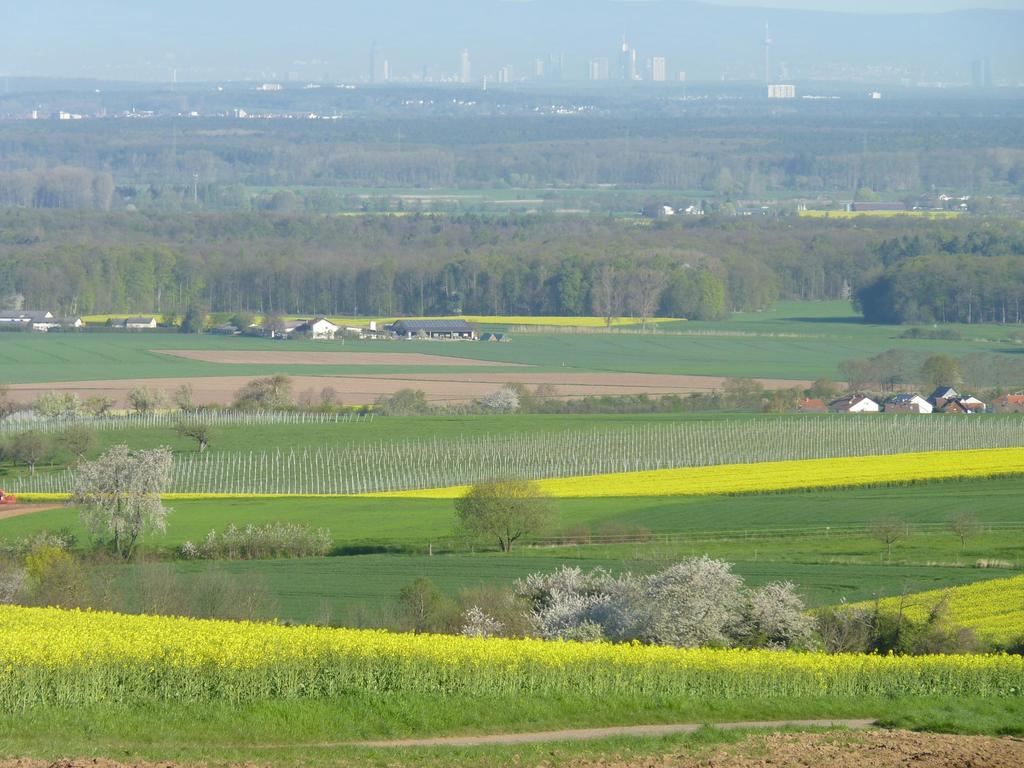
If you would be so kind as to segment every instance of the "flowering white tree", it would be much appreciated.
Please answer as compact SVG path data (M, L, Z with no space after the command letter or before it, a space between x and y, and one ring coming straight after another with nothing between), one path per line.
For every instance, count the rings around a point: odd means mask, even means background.
M109 536L116 552L126 560L131 558L140 537L150 530L165 532L169 509L163 506L161 496L169 484L171 468L171 450L167 447L131 452L126 445L116 445L94 461L83 462L76 472L72 497L75 504L81 506L81 519L95 537L101 539Z
M550 574L532 574L514 585L517 596L527 601L536 633L547 639L632 641L685 647L746 645L775 647L806 646L812 642L814 621L804 615L804 607L792 584L769 584L757 590L746 589L741 578L732 573L729 563L705 557L689 559L646 577L626 573L617 577L600 568L587 572L566 566Z
M516 413L520 408L520 398L517 392L507 387L485 395L477 401L478 405L483 409L495 413Z

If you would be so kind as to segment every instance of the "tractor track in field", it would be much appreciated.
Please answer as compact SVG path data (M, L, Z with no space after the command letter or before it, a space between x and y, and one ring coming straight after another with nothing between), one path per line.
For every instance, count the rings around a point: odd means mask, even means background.
M17 517L44 511L63 507L65 504L57 503L18 503L11 505L0 505L0 520Z

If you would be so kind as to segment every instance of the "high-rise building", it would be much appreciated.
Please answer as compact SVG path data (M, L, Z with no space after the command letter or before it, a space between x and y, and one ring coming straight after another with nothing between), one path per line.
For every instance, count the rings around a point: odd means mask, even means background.
M513 69L512 65L505 65L498 70L497 82L500 84L507 84L511 82L513 78Z
M589 61L588 69L588 79L591 81L605 81L609 79L609 61L605 58L600 58Z
M383 80L385 82L390 82L391 78L391 70L389 60L386 58L383 62L382 70Z
M619 53L618 67L618 71L617 75L618 79L624 81L632 79L631 68L631 49L624 34L621 41Z
M467 83L471 82L471 66L470 57L468 49L464 49L460 58L460 62L459 79L461 83Z
M544 79L545 75L545 62L542 58L538 58L534 60L534 77L537 79Z
M651 78L653 82L666 82L666 70L667 70L665 57L657 56L652 58L651 63Z
M979 88L991 88L993 84L991 61L988 57L978 59L972 62L971 68L972 76L972 86Z

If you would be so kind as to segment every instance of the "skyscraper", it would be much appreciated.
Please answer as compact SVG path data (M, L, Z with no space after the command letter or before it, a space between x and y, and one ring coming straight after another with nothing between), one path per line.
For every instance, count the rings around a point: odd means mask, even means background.
M653 82L666 82L666 70L667 70L665 57L657 56L652 58L651 63L651 78Z
M459 79L461 83L467 83L471 82L471 66L470 57L468 49L464 49L461 55L460 62Z
M591 81L604 81L609 79L609 63L607 58L599 58L590 61L588 67L588 79Z
M624 81L633 79L631 70L635 68L631 66L631 61L630 48L625 35L623 35L619 52L618 71L618 79Z
M990 88L993 84L991 65L991 60L988 58L981 58L972 62L971 66L972 76L972 86L979 88Z

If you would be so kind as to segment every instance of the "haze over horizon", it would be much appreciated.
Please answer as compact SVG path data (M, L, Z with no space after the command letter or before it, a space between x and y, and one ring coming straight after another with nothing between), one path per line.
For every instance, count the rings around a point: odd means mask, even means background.
M663 59L664 79L747 81L763 80L765 23L771 30L770 77L788 80L842 80L877 84L970 83L972 62L990 58L994 83L1024 83L1024 0L913 0L898 5L899 14L880 0L866 0L854 6L821 0L526 0L438 0L428 6L416 0L346 9L326 0L293 0L285 10L267 0L211 2L179 0L172 11L150 4L125 5L113 0L39 0L9 8L0 35L0 75L161 82L253 80L318 82L370 80L371 46L376 43L376 64L394 80L440 82L461 78L461 51L470 50L469 82L503 78L510 83L540 78L574 81L615 78L622 65L619 46L623 35L636 56L636 80L651 80L653 58Z

